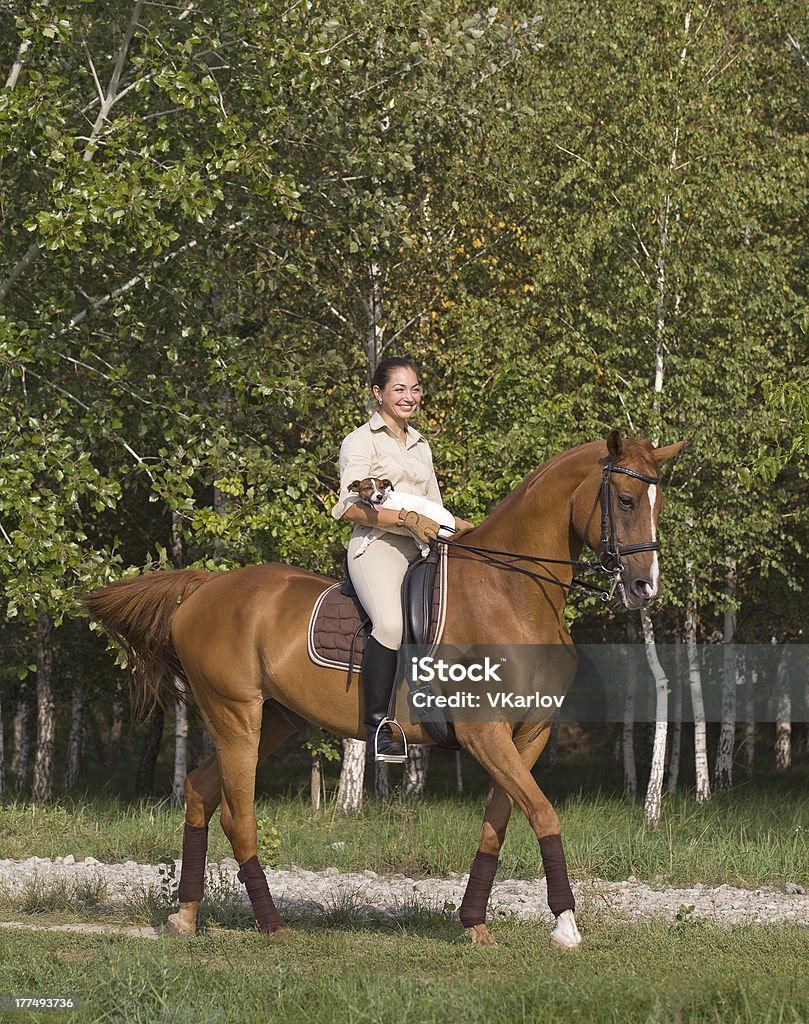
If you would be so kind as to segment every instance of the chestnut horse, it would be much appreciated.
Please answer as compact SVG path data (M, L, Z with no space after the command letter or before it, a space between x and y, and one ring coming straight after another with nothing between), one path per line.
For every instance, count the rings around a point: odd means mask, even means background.
M178 678L188 684L217 750L185 780L185 822L178 912L168 919L170 932L194 935L204 879L208 823L221 802L221 825L230 842L260 930L273 933L283 927L258 860L254 799L256 767L305 721L346 737L365 738L362 687L346 688L345 672L313 664L307 653L307 625L316 599L334 581L290 565L267 564L218 573L182 569L125 579L85 596L85 607L127 651L136 679L136 692L145 706L173 691ZM683 443L656 449L643 439L625 439L612 430L606 442L586 444L556 456L532 473L477 527L449 547L447 563L447 607L442 643L569 644L569 678L553 681L556 692L566 692L575 672L575 658L563 615L567 595L584 542L593 549L629 609L653 602L659 588L657 525L663 501L658 485L660 464L678 452ZM460 916L474 943L492 944L485 921L487 904L513 804L519 804L537 837L548 886L548 903L556 918L550 945L571 948L581 944L556 813L530 772L548 740L551 722L456 723L457 740L488 770L492 786ZM421 725L404 722L408 743L431 744Z

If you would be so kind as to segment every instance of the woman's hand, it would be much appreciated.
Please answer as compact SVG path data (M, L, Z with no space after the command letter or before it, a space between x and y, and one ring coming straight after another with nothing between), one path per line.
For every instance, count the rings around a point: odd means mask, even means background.
M406 528L422 543L428 544L438 536L440 525L434 520L424 515L402 509L398 515L398 525Z
M456 539L459 537L475 528L475 524L471 522L458 517L454 517L455 529L454 538Z

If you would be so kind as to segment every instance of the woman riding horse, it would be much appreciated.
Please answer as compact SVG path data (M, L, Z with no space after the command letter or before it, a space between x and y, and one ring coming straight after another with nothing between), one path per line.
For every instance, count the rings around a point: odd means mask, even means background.
M256 767L305 721L350 738L363 736L360 699L341 671L315 664L307 648L308 626L315 603L334 581L293 566L269 563L223 572L177 570L127 578L85 596L86 610L125 646L142 706L175 697L178 678L186 683L216 744L217 751L185 780L185 823L178 912L168 919L169 931L194 935L204 886L208 825L218 806L260 930L273 933L283 927L259 859L254 807ZM618 594L627 608L641 608L656 598L659 588L657 527L663 500L659 487L659 469L683 444L657 448L641 438L623 440L615 429L605 442L591 442L553 457L532 473L488 515L485 521L449 549L443 643L558 645L570 668L542 682L565 694L575 672L575 652L563 616L568 591L582 567L607 574L613 585L601 595ZM518 804L537 838L547 881L548 903L556 919L550 944L574 949L580 943L557 814L530 771L547 742L551 723L526 721L516 724L500 721L455 723L458 742L479 761L493 781L459 917L475 943L492 943L485 921L487 902L513 805ZM431 742L421 723L404 722L407 742ZM596 563L579 561L585 542L598 554ZM407 377L411 400L402 409L412 407L414 376ZM389 441L407 450L394 433ZM406 415L393 422L406 426Z
M401 760L404 746L393 737L390 726L382 723L386 718L402 636L401 586L409 565L420 553L413 537L424 543L436 537L440 526L432 519L413 511L371 507L350 490L351 484L369 477L391 481L393 488L442 503L428 441L408 423L421 404L422 392L414 365L404 358L388 358L379 363L372 381L373 393L378 405L370 420L349 434L342 442L339 460L340 496L331 513L335 519L344 519L355 524L348 548L348 573L360 601L371 620L372 628L365 644L361 673L365 707L364 722L367 732L369 753L375 746L378 760ZM455 537L472 528L471 523L455 518ZM365 542L373 529L386 531L367 547Z

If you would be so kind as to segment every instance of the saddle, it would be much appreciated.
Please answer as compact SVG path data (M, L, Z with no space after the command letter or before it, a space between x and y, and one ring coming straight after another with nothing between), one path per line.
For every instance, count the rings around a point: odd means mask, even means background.
M347 577L343 582L333 584L322 593L315 604L309 623L307 646L310 659L317 665L346 672L346 689L350 687L355 668L360 669L365 646L366 631L370 621L350 581ZM430 646L439 642L443 631L446 607L446 547L433 545L427 558L417 558L408 569L402 585L403 628L403 643ZM438 745L458 749L451 724L445 721L424 722L424 728Z

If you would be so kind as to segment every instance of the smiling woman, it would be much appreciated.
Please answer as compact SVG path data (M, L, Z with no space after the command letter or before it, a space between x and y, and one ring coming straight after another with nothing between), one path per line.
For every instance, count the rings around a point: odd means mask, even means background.
M442 503L428 442L409 422L421 403L422 391L414 365L404 358L389 358L379 363L371 383L378 408L369 421L349 434L342 443L339 460L341 492L331 515L355 524L348 549L348 572L361 603L371 619L372 628L365 647L361 674L365 703L364 724L368 732L368 750L376 749L378 760L402 760L404 746L393 738L390 726L385 723L402 633L401 585L410 563L421 553L417 542L426 543L437 536L440 525L428 516L411 511L374 507L351 489L354 482L368 477L385 478L397 489ZM471 524L455 521L460 532Z

